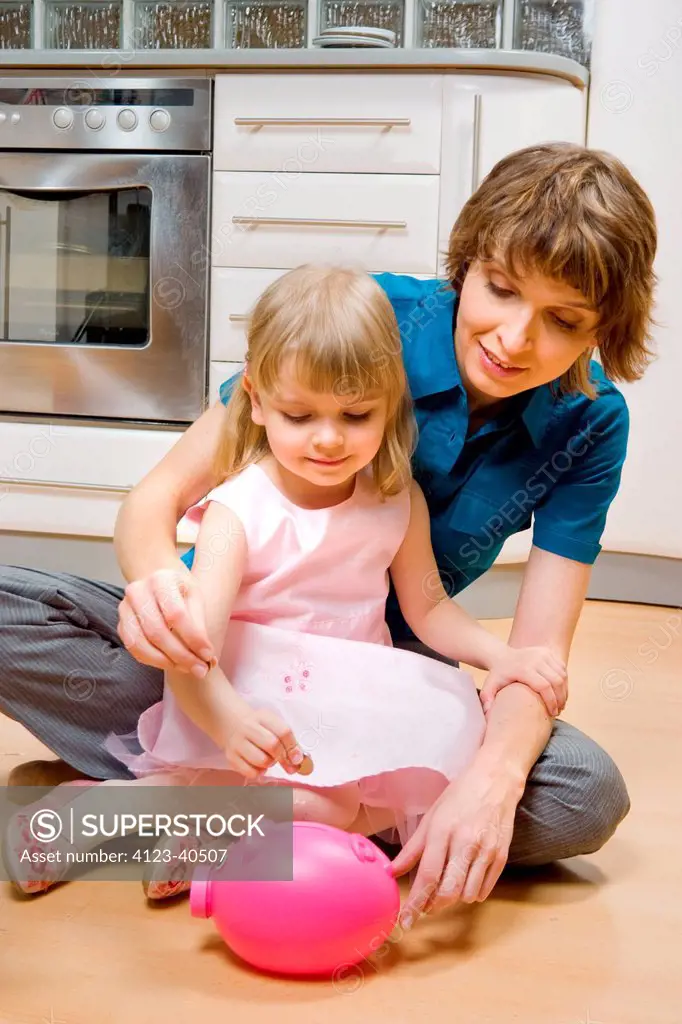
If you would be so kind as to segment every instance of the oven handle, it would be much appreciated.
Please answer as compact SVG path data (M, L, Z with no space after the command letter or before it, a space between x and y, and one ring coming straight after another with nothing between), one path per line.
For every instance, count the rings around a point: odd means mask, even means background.
M40 479L15 478L0 476L0 484L24 487L41 487L62 490L96 491L114 494L129 494L134 485L122 486L103 484L86 484L73 481L56 481Z

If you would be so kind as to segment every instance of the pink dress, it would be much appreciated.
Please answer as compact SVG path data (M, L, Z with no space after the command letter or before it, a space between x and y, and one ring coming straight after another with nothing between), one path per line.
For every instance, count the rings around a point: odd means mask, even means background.
M187 514L191 521L198 521L207 503L214 500L232 508L245 527L248 549L247 562L219 663L233 686L253 706L273 708L290 726L301 747L311 756L315 768L309 776L288 776L278 764L266 771L264 779L327 788L357 781L362 802L369 807L391 807L403 822L425 812L447 784L468 765L483 739L485 722L473 678L468 673L417 653L394 648L384 617L389 582L388 569L405 536L410 514L409 490L382 501L368 470L358 475L353 496L332 508L308 511L287 500L261 466L253 463L237 476L218 486ZM162 700L140 716L137 736L144 752L126 761L137 775L177 767L226 769L223 752L182 713L167 685Z

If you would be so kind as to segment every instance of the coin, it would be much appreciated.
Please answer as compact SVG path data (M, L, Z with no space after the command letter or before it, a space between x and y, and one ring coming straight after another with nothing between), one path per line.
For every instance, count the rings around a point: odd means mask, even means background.
M298 774L307 775L311 774L314 767L313 762L310 756L306 754L303 758L303 760L297 769Z

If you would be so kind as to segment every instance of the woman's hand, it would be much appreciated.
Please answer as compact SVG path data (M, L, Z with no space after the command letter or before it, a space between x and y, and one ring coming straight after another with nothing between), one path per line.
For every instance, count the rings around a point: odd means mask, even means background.
M127 650L140 663L166 670L176 669L200 678L204 678L216 655L207 634L202 594L196 578L185 567L155 571L149 576L129 583L119 607L118 631Z
M464 774L449 786L422 819L417 829L392 863L392 872L396 877L405 873L419 861L419 868L400 916L402 926L408 929L419 912L431 913L458 902L472 903L485 900L495 885L506 863L513 830L515 812L526 785L515 778L476 769L475 761Z
M567 700L568 677L565 664L547 647L530 647L514 648L506 646L505 652L499 657L489 672L480 693L480 697L484 712L487 713L498 691L505 686L515 683L523 683L537 693L543 700L549 714L554 718L563 711Z
M278 761L289 775L296 773L304 759L304 755L288 725L274 711L254 708L240 698L233 696L225 729L225 753L229 767L248 780L253 780Z

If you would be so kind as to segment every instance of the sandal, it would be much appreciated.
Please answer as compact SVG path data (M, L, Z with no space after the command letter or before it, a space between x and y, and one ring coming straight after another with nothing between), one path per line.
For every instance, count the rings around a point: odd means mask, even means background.
M50 841L39 841L31 832L31 818L27 813L18 812L10 820L3 836L2 845L2 857L8 878L21 895L36 895L44 892L64 880L70 866L67 860L67 853L74 848L65 836L61 835Z
M192 851L197 851L202 848L201 838L194 836L182 837L168 836L163 838L153 847L152 854L154 858L146 863L142 881L142 887L147 900L158 901L179 895L189 891L197 861L189 856Z

